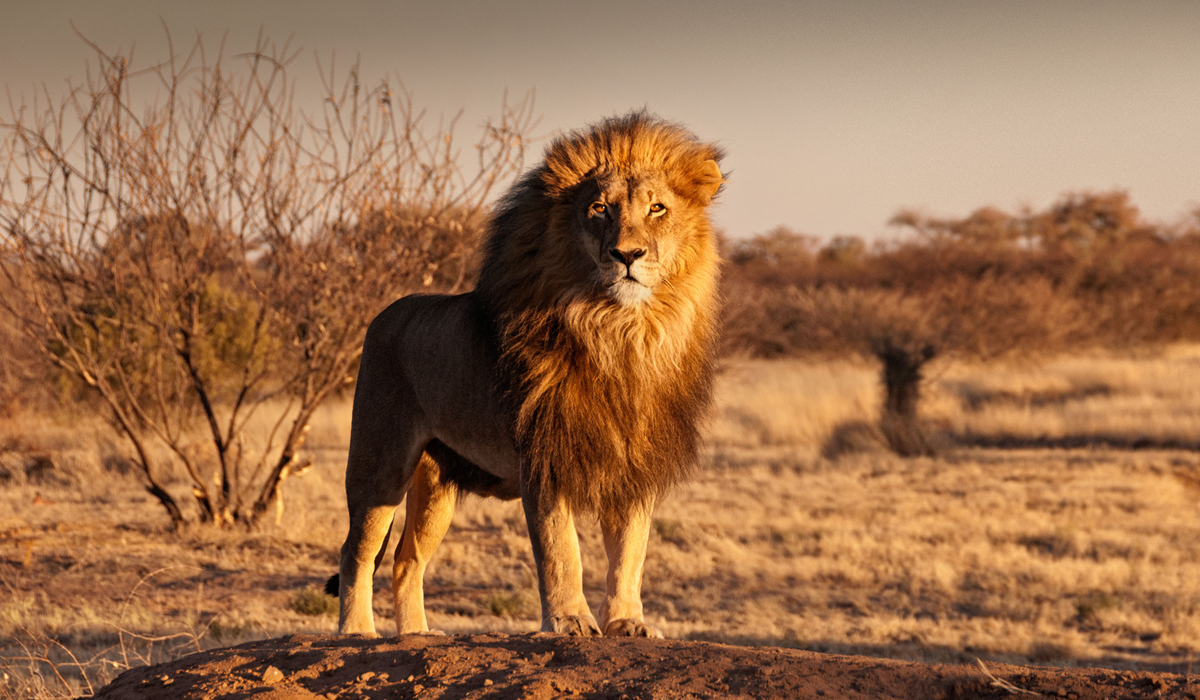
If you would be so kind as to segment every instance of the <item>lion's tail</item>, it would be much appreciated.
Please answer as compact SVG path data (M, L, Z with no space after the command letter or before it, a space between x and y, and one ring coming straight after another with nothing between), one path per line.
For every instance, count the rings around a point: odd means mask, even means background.
M382 544L375 558L373 572L377 571L383 559L389 544L392 525L394 524L395 518L394 512L387 529L388 535L384 539ZM340 579L340 573L334 573L326 582L324 586L324 591L329 595L335 597L339 597Z

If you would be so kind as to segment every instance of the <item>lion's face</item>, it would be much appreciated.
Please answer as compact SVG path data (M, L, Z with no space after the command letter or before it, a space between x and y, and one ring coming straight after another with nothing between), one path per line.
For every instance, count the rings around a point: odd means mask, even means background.
M598 279L607 294L622 306L636 306L651 298L659 284L672 273L684 235L691 229L690 223L695 205L672 191L664 177L654 174L637 177L605 177L585 185L576 200L576 221L581 243L594 262Z

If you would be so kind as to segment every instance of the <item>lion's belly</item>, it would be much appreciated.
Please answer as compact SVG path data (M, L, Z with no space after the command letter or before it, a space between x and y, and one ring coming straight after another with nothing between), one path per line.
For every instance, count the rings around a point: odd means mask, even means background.
M508 480L518 476L518 457L494 393L496 360L482 328L477 309L471 307L470 294L453 296L410 296L397 303L399 314L403 314L403 328L395 356L413 390L428 435L439 440L456 453L490 474Z
M439 429L435 426L434 435L452 450L481 469L506 481L515 480L519 473L519 459L510 439L504 436L499 439L489 431L463 430L461 425Z

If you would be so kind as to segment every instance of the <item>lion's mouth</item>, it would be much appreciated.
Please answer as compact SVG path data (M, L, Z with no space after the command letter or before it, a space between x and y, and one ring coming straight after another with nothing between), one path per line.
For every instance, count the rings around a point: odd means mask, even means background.
M651 288L635 278L631 274L617 280L607 287L608 294L615 300L624 305L634 305L646 300L651 294Z

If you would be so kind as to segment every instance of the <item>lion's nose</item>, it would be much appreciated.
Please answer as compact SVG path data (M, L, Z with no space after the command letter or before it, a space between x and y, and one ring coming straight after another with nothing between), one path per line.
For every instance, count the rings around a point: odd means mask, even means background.
M610 249L610 255L618 261L629 267L638 259L644 256L648 251L643 248L635 248L623 250L618 248Z

